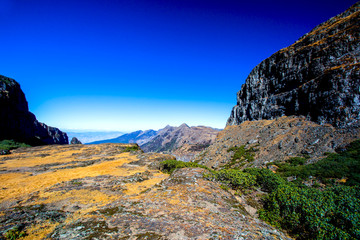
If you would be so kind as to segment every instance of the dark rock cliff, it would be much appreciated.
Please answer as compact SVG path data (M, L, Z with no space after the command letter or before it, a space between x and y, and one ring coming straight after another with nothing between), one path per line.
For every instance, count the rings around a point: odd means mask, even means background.
M12 139L33 145L54 144L68 144L68 139L67 135L56 128L48 126L46 124L38 122L35 116L28 109L28 105L25 96L18 83L13 79L0 75L0 139Z
M254 68L247 78L245 83L237 94L237 104L233 109L226 125L238 125L245 121L251 120L272 119L286 115L304 116L309 120L322 124L329 123L338 128L358 125L360 117L359 111L360 107L360 44L359 40L360 34L360 1L343 13L319 25L292 45L277 52Z

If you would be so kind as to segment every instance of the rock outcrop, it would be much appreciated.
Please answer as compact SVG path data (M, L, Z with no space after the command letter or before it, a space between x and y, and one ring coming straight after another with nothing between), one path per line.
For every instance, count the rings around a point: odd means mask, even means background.
M326 153L341 149L351 142L360 138L360 129L337 129L329 124L320 125L314 122L306 120L303 116L302 118L292 116L288 117L285 116L277 119L269 120L247 121L235 126L228 126L222 131L218 135L213 144L196 157L196 161L202 164L215 169L220 169L224 167L238 168L255 167L264 167L268 164L275 161L284 161L292 157L304 157L308 158L308 163L315 162L324 157ZM243 147L248 150L253 154L253 159L240 158L234 161L232 157L234 156L234 151L230 150L234 147Z
M226 125L238 125L245 121L251 120L272 119L286 115L304 116L309 120L322 124L328 123L337 128L345 128L359 125L360 113L360 61L360 24L360 3L358 2L346 11L319 25L292 45L277 52L262 62L252 70L241 89L237 94L237 104L233 109Z
M0 139L13 139L17 141L24 142L32 145L55 144L68 144L68 139L67 135L56 128L48 126L46 124L38 122L35 116L29 111L27 102L25 96L18 83L13 79L0 75Z
M159 171L160 162L172 156L155 153L143 153L139 150L133 150L134 144L107 144L96 145L45 146L14 150L10 156L0 156L1 165L0 212L0 239L13 229L27 234L26 239L190 239L289 239L282 232L251 216L232 193L221 188L219 183L207 180L204 176L206 170L197 168L177 170L170 175Z
M146 152L164 152L169 153L175 156L179 160L188 161L193 159L195 155L199 153L207 147L214 141L219 131L220 130L209 127L201 126L196 126L190 127L186 124L182 124L181 126L177 127L167 126L163 129L159 130L156 136L150 141L140 147Z
M71 140L70 144L82 144L82 142L75 137L74 136Z

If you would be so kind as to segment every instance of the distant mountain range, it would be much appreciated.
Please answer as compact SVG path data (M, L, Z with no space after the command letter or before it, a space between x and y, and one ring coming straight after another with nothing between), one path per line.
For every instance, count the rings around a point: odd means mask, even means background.
M70 140L71 139L74 137L75 137L85 144L90 143L95 141L99 141L114 138L124 134L124 132L116 131L109 131L85 132L78 132L74 130L72 130L66 131L66 132L68 136Z
M137 131L126 134L121 135L115 138L107 139L91 142L89 142L89 144L93 144L110 143L137 143L138 145L142 145L146 143L152 139L157 133L157 131L153 130L148 130L144 131L140 130L138 131Z
M215 139L220 130L209 127L202 126L190 127L185 123L178 127L168 126L157 131L154 130L138 131L122 135L116 138L97 141L88 143L89 144L114 143L136 143L146 152L160 152L169 153L176 156L179 159L187 161L192 160L195 155L199 153L211 144Z

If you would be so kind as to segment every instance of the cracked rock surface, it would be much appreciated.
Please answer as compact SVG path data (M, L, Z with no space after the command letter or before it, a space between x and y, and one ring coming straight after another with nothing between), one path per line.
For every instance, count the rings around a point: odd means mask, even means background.
M0 191L0 239L11 229L15 228L28 234L22 239L288 239L286 235L249 214L241 203L233 194L221 188L218 183L206 180L203 176L206 170L198 168L179 169L168 175L159 170L161 161L173 158L169 155L154 153L144 153L140 150L130 151L136 145L122 144L78 145L46 146L12 150L10 155L0 156L0 180L2 184Z

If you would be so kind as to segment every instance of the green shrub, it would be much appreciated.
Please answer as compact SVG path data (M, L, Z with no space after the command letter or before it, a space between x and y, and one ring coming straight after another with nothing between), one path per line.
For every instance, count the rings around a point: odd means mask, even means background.
M252 175L256 178L256 184L260 187L265 191L270 192L278 188L279 186L283 184L287 184L287 181L285 180L280 176L267 169L249 168L243 171Z
M289 184L281 184L265 198L264 210L259 211L259 217L273 225L288 230L291 234L299 239L360 239L360 195L359 197L360 189L357 187L339 186L328 188L323 191L312 188L302 188Z
M137 145L132 145L134 146L129 146L124 148L123 152L131 152L141 150L139 146Z
M338 153L327 154L326 158L323 159L313 164L303 165L300 163L306 159L299 158L295 158L288 160L288 163L276 164L280 167L276 170L280 175L284 177L295 176L299 179L304 180L308 179L309 176L314 176L321 180L325 183L329 183L329 179L338 179L347 178L345 185L351 186L356 185L360 186L360 141L355 141L348 146L344 152Z
M303 186L299 186L287 181L283 178L267 169L261 169L251 168L244 171L256 177L256 184L269 193L263 200L264 204L263 209L258 211L259 218L263 219L276 227L287 230L290 234L298 239L360 239L360 188L357 186L350 187L341 185L328 187L323 190Z
M176 169L181 168L185 168L190 167L197 168L195 167L203 168L209 170L211 170L207 167L194 162L186 162L170 159L172 160L166 160L160 163L162 171L170 174Z
M287 160L287 162L292 166L304 165L306 163L307 159L303 157L294 157Z
M23 143L17 142L13 140L3 140L1 141L0 142L0 150L10 150L15 149L21 147L31 147L30 145Z
M240 188L244 188L246 189L252 187L256 184L256 178L255 176L248 173L243 172L243 171L232 169L226 169L218 171L217 171L213 173L215 178L220 181L227 184L236 189Z
M232 157L230 162L223 167L228 168L230 168L237 164L241 164L239 165L241 166L247 163L245 162L250 162L254 161L255 152L256 150L252 147L248 149L245 149L245 145L243 145L239 147L231 147L226 151L229 152L234 152L234 154Z

